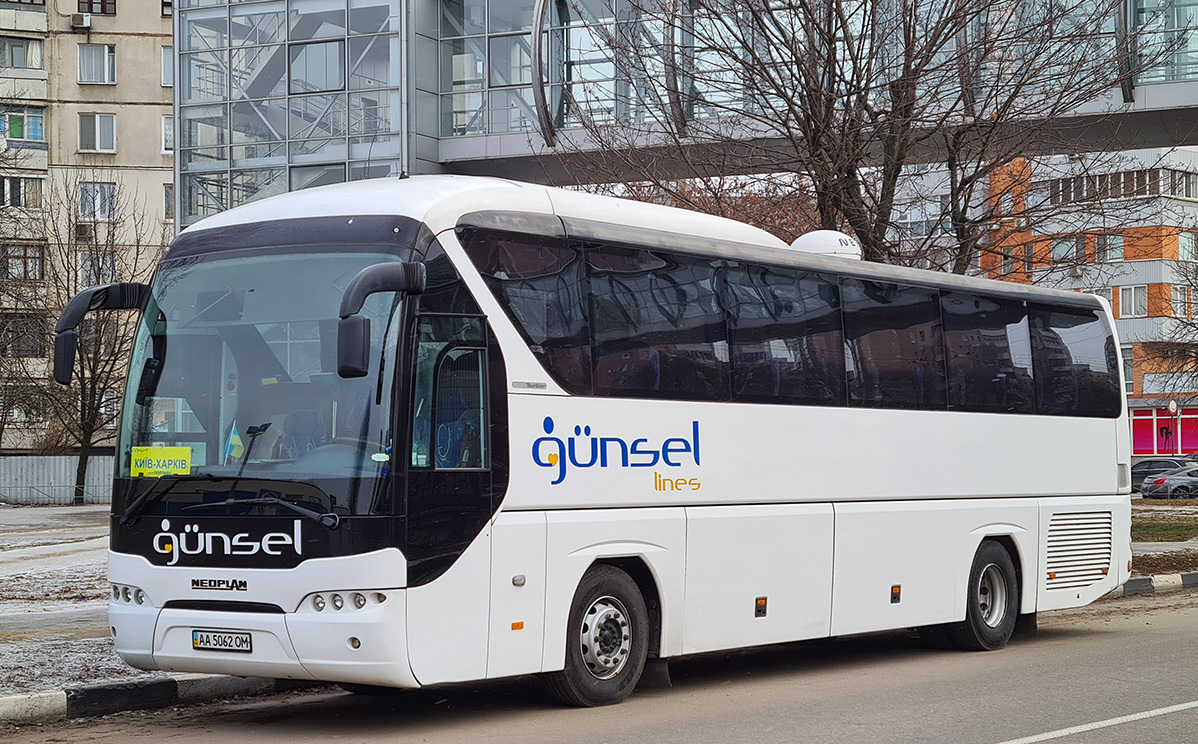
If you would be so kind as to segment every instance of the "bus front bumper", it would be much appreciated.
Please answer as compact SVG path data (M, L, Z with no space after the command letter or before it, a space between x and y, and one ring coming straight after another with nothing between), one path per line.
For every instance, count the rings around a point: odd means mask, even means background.
M320 593L325 606L319 612L310 596L292 613L233 612L167 608L110 603L110 615L117 651L128 664L143 669L342 682L398 687L419 687L408 663L406 643L406 593L405 589L340 593L341 608L333 607L332 592ZM354 593L367 599L363 608L354 607Z

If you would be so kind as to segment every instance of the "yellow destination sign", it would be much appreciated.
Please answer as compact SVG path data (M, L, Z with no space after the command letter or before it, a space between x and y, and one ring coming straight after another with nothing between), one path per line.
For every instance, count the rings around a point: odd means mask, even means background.
M176 474L189 474L191 467L191 457L192 451L190 447L133 447L131 455L131 476L136 477L157 477Z

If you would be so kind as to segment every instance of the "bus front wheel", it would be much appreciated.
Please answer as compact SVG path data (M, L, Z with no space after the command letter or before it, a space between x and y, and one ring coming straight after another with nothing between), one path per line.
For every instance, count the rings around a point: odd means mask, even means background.
M984 540L975 554L970 573L967 595L966 619L962 622L948 626L948 635L956 646L965 650L996 650L1004 647L1011 637L1019 614L1019 594L1018 579L1013 562L1005 547L993 540Z
M645 602L636 583L624 571L608 565L595 565L585 574L574 596L568 621L565 666L563 670L545 675L547 690L559 701L573 706L590 707L618 703L630 695L641 677L647 658L649 620Z

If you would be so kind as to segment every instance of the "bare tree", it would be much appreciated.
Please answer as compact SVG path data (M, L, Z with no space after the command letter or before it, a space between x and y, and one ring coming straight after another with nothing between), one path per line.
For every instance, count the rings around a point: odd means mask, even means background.
M40 281L8 282L13 307L37 309L8 313L0 321L7 343L5 358L25 390L38 392L33 404L47 419L43 438L36 448L42 451L77 451L79 456L73 502L82 505L88 460L96 446L111 440L118 417L135 322L130 317L114 313L92 313L81 326L72 386L66 388L50 384L48 358L51 347L51 330L59 312L78 291L94 285L118 281L147 281L169 235L137 193L124 187L114 174L104 169L83 169L54 173L47 181L37 229L42 239ZM11 345L25 343L19 350Z
M786 174L796 204L811 203L817 226L854 232L867 260L914 263L965 273L994 244L1009 242L1003 231L1027 232L1056 212L1050 199L1033 200L1011 175L1023 156L1077 150L1068 136L1070 117L1082 111L1100 117L1122 92L1127 99L1135 76L1167 59L1180 37L1127 30L1118 0L902 0L628 0L630 5L598 12L593 1L563 0L549 43L549 82L556 93L542 114L559 157L555 164L575 182L636 182L656 199L694 206L689 197L734 174ZM903 235L901 215L905 203L936 196L936 235ZM1004 207L1020 218L1004 227Z

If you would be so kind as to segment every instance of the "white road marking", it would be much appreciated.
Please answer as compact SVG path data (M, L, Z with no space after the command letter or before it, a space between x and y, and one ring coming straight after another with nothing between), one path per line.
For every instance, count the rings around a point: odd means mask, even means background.
M1188 710L1198 708L1198 700L1156 709L1054 731L999 743L1001 744L1033 744L1095 730Z

